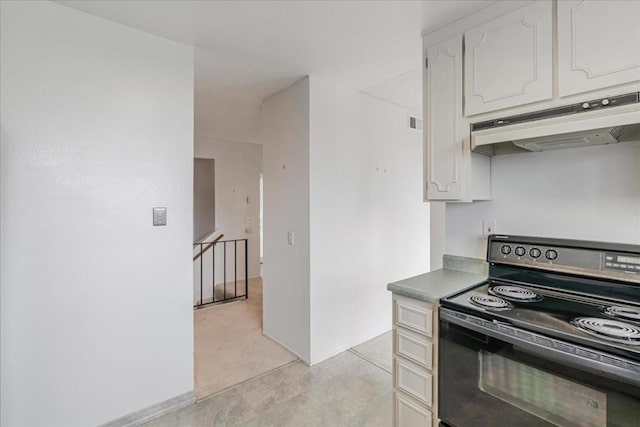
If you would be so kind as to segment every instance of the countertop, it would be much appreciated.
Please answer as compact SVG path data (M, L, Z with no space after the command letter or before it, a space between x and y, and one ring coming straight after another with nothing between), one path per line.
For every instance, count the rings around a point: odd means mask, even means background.
M387 289L392 292L401 295L435 304L438 304L441 298L448 296L473 287L487 280L487 274L481 274L485 268L486 264L481 260L457 257L452 257L445 254L445 260L455 258L456 263L444 262L445 268L387 284ZM456 269L452 269L450 265L456 265Z

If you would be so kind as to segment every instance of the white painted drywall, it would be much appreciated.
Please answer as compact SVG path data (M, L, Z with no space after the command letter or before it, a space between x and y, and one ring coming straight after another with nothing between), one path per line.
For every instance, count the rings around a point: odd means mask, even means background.
M269 98L263 105L264 157L264 327L265 333L295 351L310 363L316 363L389 330L391 323L391 295L386 289L386 283L429 271L429 205L422 202L421 184L422 154L421 134L408 128L409 111L368 95L311 77ZM288 231L295 231L295 245L287 245Z
M484 258L486 251L486 238L482 237L482 220L496 220L498 233L505 234L535 235L579 239L640 244L640 143L632 142L606 146L500 156L492 158L492 201L469 204L446 204L446 253Z
M192 248L193 112L193 49L50 2L1 2L1 194L1 422L3 426L94 426L193 390ZM151 227L153 206L168 207L167 227Z
M263 330L265 334L284 345L306 361L310 362L310 290L309 191L309 78L305 79L266 99L263 105L263 123L264 216L263 221L264 246L263 285L264 289L263 310ZM294 245L288 245L288 232L294 232Z
M433 201L429 202L430 210L430 270L433 271L443 267L443 257L445 248L446 236L446 202Z
M344 88L311 76L310 136L311 293L311 362L316 363L389 330L391 325L391 293L386 290L387 283L429 271L429 205L422 201L421 179L422 169L422 134L408 128L409 111L395 105L350 89Z
M215 175L216 181L215 197L216 213L216 228L224 235L223 240L248 239L248 269L249 277L260 277L260 204L259 183L262 164L262 144L256 144L222 140L215 138L195 136L195 158L215 159L216 163ZM244 280L245 269L244 242L238 242L236 249L230 241L227 245L227 272L226 279L227 283L234 281L234 272L237 271L238 280ZM207 285L203 289L204 298L211 297L212 250L205 252L203 263L203 275ZM220 242L216 247L216 283L223 283L224 247ZM200 258L194 262L194 301L199 300L200 272ZM234 265L234 249L237 254L237 264ZM239 289L237 294L243 294L245 289Z
M194 161L194 193L193 242L203 241L216 230L215 223L215 159L196 158Z

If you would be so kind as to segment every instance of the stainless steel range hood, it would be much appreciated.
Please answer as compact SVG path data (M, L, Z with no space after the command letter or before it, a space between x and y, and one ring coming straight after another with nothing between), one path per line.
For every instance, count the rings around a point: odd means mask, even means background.
M473 151L489 155L509 154L523 152L542 151L610 144L627 141L640 140L640 93L634 93L606 98L535 112L471 124L471 146Z

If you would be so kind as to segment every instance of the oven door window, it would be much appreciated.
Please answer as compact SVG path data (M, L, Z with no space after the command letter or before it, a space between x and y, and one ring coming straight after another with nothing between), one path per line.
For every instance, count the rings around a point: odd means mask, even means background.
M482 350L478 352L478 369L479 375L478 386L479 390L515 407L523 410L555 425L606 427L606 393L586 386L509 358Z
M440 329L439 385L439 415L442 420L456 427L492 426L535 427L550 426L573 427L621 427L640 426L640 388L619 380L583 370L578 367L561 364L544 358L544 355L530 353L516 346L441 320Z

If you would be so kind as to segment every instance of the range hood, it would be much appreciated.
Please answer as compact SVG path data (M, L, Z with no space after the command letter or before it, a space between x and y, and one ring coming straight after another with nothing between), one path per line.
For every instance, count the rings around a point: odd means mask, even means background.
M640 92L589 101L545 110L471 124L471 146L473 151L488 155L510 154L524 152L552 150L609 144L640 139Z

